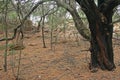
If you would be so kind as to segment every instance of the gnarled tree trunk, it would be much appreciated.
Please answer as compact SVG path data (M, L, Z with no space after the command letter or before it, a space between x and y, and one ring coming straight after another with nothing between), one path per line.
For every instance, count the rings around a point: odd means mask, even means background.
M113 26L111 23L112 23L113 10L116 6L120 4L120 0L98 0L98 5L95 4L94 0L75 0L80 6L83 11L87 17L89 23L89 27L91 34L90 36L90 34L86 27L83 24L78 13L74 7L73 4L70 4L70 6L67 5L58 0L56 0L57 4L63 7L70 12L72 16L75 23L75 25L79 33L85 38L90 40L91 46L90 50L91 52L91 57L90 70L91 68L94 72L95 71L97 70L95 69L100 67L102 69L113 70L115 67L114 61L114 57L112 43Z
M113 26L111 23L112 23L113 9L115 7L119 4L120 4L120 1L118 0L98 0L98 7L95 3L94 0L75 0L79 3L87 17L89 23L89 27L91 34L91 42L90 40L91 46L90 50L91 52L91 58L90 69L94 70L92 71L96 70L96 68L100 67L102 69L113 70L115 68L114 59L112 43Z
M91 66L94 68L99 66L103 69L106 69L111 70L115 68L114 61L113 56L114 58L113 54L112 41L113 25L110 25L111 22L109 23L104 23L99 20L101 19L91 20L91 18L89 22L91 33L91 38L92 36L91 41ZM106 16L107 22L108 20L111 21L110 18L107 18Z

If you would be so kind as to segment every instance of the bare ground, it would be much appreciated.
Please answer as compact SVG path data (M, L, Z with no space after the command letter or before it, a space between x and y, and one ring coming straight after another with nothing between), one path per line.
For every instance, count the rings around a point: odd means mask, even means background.
M82 38L78 40L70 39L60 38L57 40L58 42L53 44L53 48L51 50L50 46L50 42L49 38L46 37L46 44L47 48L43 48L42 40L41 37L40 33L36 33L38 34L27 34L25 39L24 40L25 49L21 51L21 56L20 71L19 76L20 80L120 80L120 44L119 46L120 42L119 40L114 40L114 50L115 56L114 54L115 59L116 69L113 71L103 71L99 69L99 71L95 73L91 73L89 69L88 70L88 65L90 61L90 55L89 51L87 51L89 48L89 43L83 39ZM17 75L18 63L19 59L19 55L20 51L9 51L8 58L8 71L6 72L4 72L3 64L4 62L4 50L1 50L0 53L0 80L15 80L15 76ZM0 46L4 46L4 42L0 42ZM9 42L12 43L14 42ZM74 38L73 36L72 38Z

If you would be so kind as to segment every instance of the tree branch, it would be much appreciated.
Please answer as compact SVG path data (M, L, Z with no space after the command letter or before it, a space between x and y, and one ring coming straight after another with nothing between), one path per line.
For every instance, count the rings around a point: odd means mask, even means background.
M102 13L103 11L105 15L107 13L112 11L114 11L112 10L120 4L120 0L107 0L104 2L105 3L100 6L100 10Z
M76 9L76 8L71 6L66 3L61 2L63 1L57 0L53 0L57 2L56 3L60 6L64 8L72 15L74 23L75 23L75 26L78 31L82 36L83 37L88 40L90 40L90 33L89 29L85 26L81 18Z
M40 0L31 10L23 19L21 22L14 30L13 36L10 38L6 38L0 39L0 41L11 40L13 40L16 36L17 30L21 28L19 27L22 27L25 21L32 13L33 11L34 13L34 11L39 5L45 3L43 2L51 1L53 0L41 0L43 1Z

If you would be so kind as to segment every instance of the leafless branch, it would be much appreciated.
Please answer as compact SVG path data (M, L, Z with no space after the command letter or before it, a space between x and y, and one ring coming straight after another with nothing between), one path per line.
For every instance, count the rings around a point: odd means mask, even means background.
M32 13L33 11L34 13L34 11L39 5L45 3L43 2L52 1L50 0L41 0L43 1L39 1L31 10L23 19L22 21L14 30L13 36L10 38L6 38L0 39L0 41L10 40L14 40L12 39L16 38L16 34L19 28L20 29L22 27L25 21Z

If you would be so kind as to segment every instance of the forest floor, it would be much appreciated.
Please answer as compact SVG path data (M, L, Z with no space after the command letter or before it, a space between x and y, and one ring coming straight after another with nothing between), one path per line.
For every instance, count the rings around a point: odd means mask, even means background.
M42 38L41 33L37 33L35 34L26 34L25 36L24 43L25 49L20 51L18 50L16 50L8 51L7 68L8 69L7 72L4 72L4 67L3 69L4 61L4 49L1 49L3 47L0 47L0 76L0 80L15 80L18 71L19 59L20 53L21 51L20 70L19 76L20 80L120 80L120 40L113 40L114 44L114 55L116 67L117 68L113 71L103 71L99 69L98 72L94 73L91 73L88 67L88 65L90 61L90 52L88 51L89 47L89 42L80 37L77 41L75 37L68 38L62 37L58 38L57 42L54 42L51 50L50 37L48 36L49 35L45 36L46 48L43 48ZM5 42L0 42L0 46L4 46L5 44ZM9 41L10 44L14 42L15 41Z

